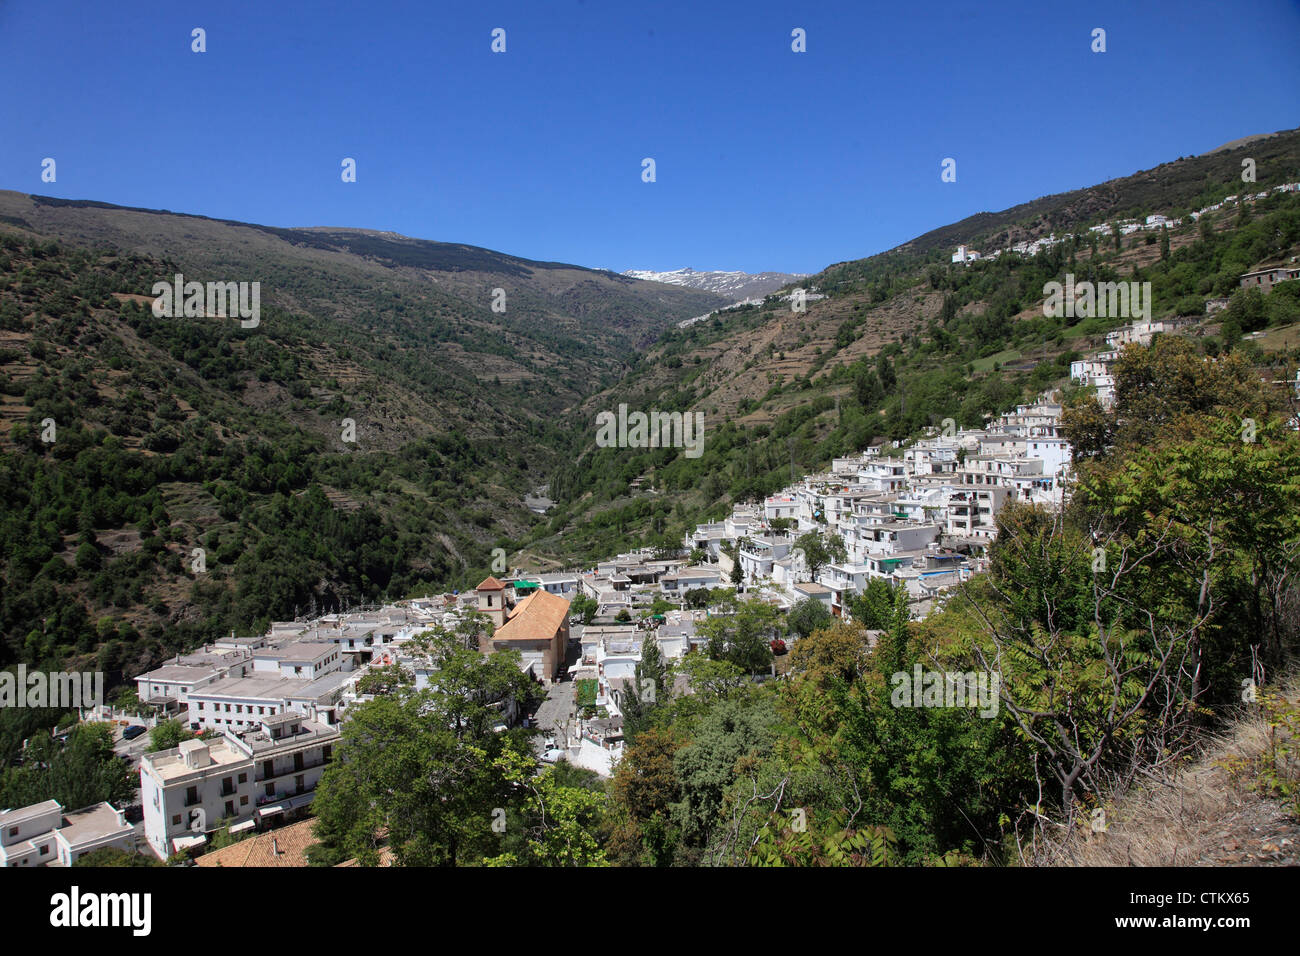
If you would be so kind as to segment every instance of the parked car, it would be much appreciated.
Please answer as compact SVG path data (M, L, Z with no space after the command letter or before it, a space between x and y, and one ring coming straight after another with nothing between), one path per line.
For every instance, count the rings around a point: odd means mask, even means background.
M122 736L123 740L133 740L146 733L148 729L140 725L131 725L124 730Z
M565 760L567 755L564 749L553 744L548 746L543 752L541 758L545 762L552 763L556 763L562 760Z
M775 655L784 655L787 651L787 647L783 639L775 639L770 642L771 651Z

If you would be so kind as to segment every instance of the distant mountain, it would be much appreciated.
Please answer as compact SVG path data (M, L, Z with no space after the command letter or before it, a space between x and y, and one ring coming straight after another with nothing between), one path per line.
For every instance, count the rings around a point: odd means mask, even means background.
M776 272L767 272L752 274L736 271L698 271L686 266L686 268L665 272L645 270L626 270L623 275L636 279L658 282L709 292L728 297L732 301L764 296L806 276L802 274L791 274Z

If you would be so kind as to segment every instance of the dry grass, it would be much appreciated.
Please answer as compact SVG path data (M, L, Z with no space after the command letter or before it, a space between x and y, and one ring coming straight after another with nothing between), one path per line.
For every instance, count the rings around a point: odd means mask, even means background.
M1148 783L1117 798L1107 809L1107 829L1101 833L1092 833L1085 822L1065 839L1044 848L1037 861L1039 865L1109 866L1247 866L1300 865L1300 821L1294 806L1257 786L1260 768L1273 764L1292 787L1300 783L1300 772L1293 757L1284 767L1273 760L1277 740L1295 740L1283 730L1271 740L1268 720L1261 707L1252 707L1214 738L1196 763L1169 779ZM1300 678L1293 677L1277 690L1294 710L1300 700Z

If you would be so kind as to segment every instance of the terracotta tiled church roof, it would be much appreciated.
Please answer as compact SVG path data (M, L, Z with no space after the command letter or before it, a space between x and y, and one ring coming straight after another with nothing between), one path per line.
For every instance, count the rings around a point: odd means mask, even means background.
M563 598L545 591L538 591L516 606L508 621L494 633L492 640L549 641L563 625L568 613L569 602Z

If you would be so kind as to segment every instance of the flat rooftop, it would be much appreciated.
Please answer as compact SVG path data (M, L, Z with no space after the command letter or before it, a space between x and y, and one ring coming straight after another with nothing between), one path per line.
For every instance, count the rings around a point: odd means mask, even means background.
M278 701L300 693L313 681L303 678L292 678L276 676L250 676L246 677L228 677L197 689L191 693L191 698L205 699L212 697L259 701Z
M60 837L73 847L96 841L104 838L132 833L133 827L122 820L117 810L106 802L64 815L63 824L59 829Z
M221 737L206 741L212 762L207 767L193 768L185 764L182 758L180 749L176 748L152 754L146 754L141 757L141 767L151 769L155 775L165 783L212 772L217 769L249 761L251 758L232 744L227 738Z
M136 681L167 683L187 683L207 679L220 673L220 669L211 666L180 664L169 664L137 676Z
M62 807L56 800L51 799L25 807L0 811L0 826L14 826L49 813L61 811Z

